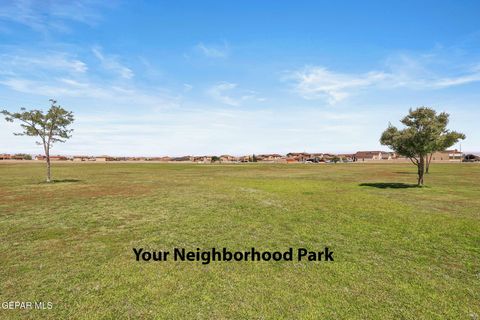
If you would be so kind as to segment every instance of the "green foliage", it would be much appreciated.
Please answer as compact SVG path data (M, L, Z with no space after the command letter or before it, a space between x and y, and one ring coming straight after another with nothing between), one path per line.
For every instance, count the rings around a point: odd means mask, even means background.
M221 158L220 160L220 157L216 156L212 156L211 161L211 163L220 162Z
M252 157L252 162L257 162L258 160L255 154L253 154Z
M442 151L456 143L461 139L465 139L465 135L455 131L451 131L446 128L449 120L449 114L443 112L438 115L434 109L425 107L421 107L414 110L410 109L408 115L400 121L406 128L399 129L389 124L388 128L382 133L380 140L381 144L389 147L399 154L408 157L419 169L419 184L423 184L423 174L427 155L437 151Z
M0 111L5 116L5 120L9 122L20 121L23 131L19 133L14 134L22 136L22 135L39 137L42 141L37 144L43 144L48 149L56 142L64 142L71 137L71 133L74 129L66 129L74 120L73 113L64 109L60 106L56 105L56 101L51 98L51 107L46 113L36 109L28 111L22 107L20 112L10 112L6 110Z
M50 161L50 149L55 142L64 142L71 137L73 130L67 127L74 122L73 113L64 109L58 105L56 100L50 99L51 106L46 113L40 110L35 109L28 111L24 108L20 108L20 112L10 112L6 110L0 112L5 116L5 120L9 122L19 121L23 131L15 134L21 136L31 136L41 138L36 144L43 145L47 166L47 182L51 182Z
M453 145L461 139L465 139L465 135L457 132L448 130L447 127L449 119L449 114L443 112L437 115L436 111L430 108L422 107L414 110L410 109L409 114L401 120L405 127L404 129L400 130L390 124L388 128L382 134L380 141L383 145L387 145L399 154L411 158L418 158L436 151L442 151Z

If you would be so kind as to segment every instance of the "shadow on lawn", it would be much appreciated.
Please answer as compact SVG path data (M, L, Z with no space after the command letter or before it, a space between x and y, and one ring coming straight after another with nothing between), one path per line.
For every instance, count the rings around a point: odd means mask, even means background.
M392 189L411 188L415 188L419 187L415 184L395 183L362 183L358 185L361 186L373 187L383 189L392 188Z
M61 179L55 180L55 179L51 181L54 183L69 183L80 182L83 180L75 179Z

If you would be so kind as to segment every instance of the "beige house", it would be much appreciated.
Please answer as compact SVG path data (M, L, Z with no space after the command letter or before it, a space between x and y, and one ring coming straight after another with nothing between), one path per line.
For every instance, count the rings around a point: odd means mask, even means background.
M455 149L456 150L447 150L433 153L432 157L432 161L456 161L458 162L462 161L462 153Z
M55 156L50 156L50 161L63 161L70 160L65 156L63 156L57 155ZM36 157L35 155L35 160L45 161L46 160L46 156L42 155L37 155Z
M302 152L300 153L288 153L287 156L287 161L288 163L299 162L304 162L308 159L310 159L312 155L308 153Z
M392 152L383 152L382 155L382 160L389 160L396 159L396 154Z
M391 160L396 158L396 157L395 153L390 152L378 151L360 151L353 155L355 161L365 161L386 160Z
M71 159L75 162L89 161L91 157L87 156L73 156L73 159Z
M381 160L382 158L382 152L380 151L359 151L354 155L356 159L356 161L362 161Z
M238 161L237 157L236 157L229 155L221 155L220 157L220 161L223 162L236 162Z
M102 155L100 156L96 156L94 159L94 161L99 162L103 162L112 161L116 160L116 159L110 156L106 155Z
M278 154L262 154L257 156L256 156L258 161L271 162L277 162L281 161L284 157L282 155Z
M212 157L213 156L195 156L194 158L194 162L199 163L211 163Z

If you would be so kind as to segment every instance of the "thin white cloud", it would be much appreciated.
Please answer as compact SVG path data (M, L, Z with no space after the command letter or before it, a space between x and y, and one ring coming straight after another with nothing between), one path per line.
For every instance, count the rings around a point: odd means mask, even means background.
M267 99L257 96L257 92L250 90L242 90L238 89L238 85L234 83L226 82L220 82L210 87L207 91L207 95L217 101L227 105L234 106L240 106L244 101L263 102Z
M432 85L433 87L442 88L461 85L470 83L480 81L480 72L476 72L468 75L450 78L443 78L433 82Z
M152 110L159 110L171 108L176 108L180 103L181 97L170 94L159 89L153 92L142 90L132 86L118 86L111 84L104 84L85 81L78 81L73 79L65 78L55 79L49 82L33 80L21 78L8 78L0 80L0 84L7 87L12 90L22 93L50 98L75 98L84 101L99 103L107 107L112 106L125 107L138 106Z
M181 102L181 96L173 94L161 87L150 86L146 88L132 81L118 81L117 77L112 78L96 74L96 68L89 70L87 64L70 54L64 53L39 52L35 55L21 51L16 51L8 54L0 55L0 89L8 89L20 96L55 98L62 100L79 101L88 106L97 103L106 107L130 108L135 105L151 110L162 110L166 108L176 108ZM97 53L101 54L104 63L127 78L134 74L129 69L125 70L121 65L113 63L111 59L103 54L97 48Z
M229 47L226 42L222 44L224 45L205 45L205 44L201 42L195 46L196 50L200 52L207 57L212 58L226 58L229 54Z
M240 105L240 100L234 98L227 94L231 91L231 90L237 87L237 84L226 82L221 82L211 87L207 92L212 98L222 103L233 106L237 106Z
M13 74L28 72L29 73L33 70L40 71L76 73L84 73L89 69L86 63L69 55L66 53L50 52L46 52L36 55L27 54L23 53L18 53L4 54L0 55L0 74L4 74L8 73Z
M130 79L134 76L134 72L129 68L123 65L118 61L118 57L109 55L105 55L99 47L93 47L92 51L96 57L101 63L104 68L113 72L117 74L126 79Z
M442 75L440 71L442 66L431 67L428 60L433 58L425 54L422 58L416 59L405 55L401 55L395 59L388 59L385 70L374 70L364 73L358 74L337 72L330 70L323 66L309 66L289 74L287 79L293 80L295 92L305 99L323 99L333 105L362 90L373 89L379 90L384 89L392 89L402 87L414 90L428 90L441 89L480 81L480 69L476 66L459 70L449 71L455 75L448 76Z
M292 77L296 82L296 90L304 99L310 99L325 98L332 104L342 100L349 96L350 90L364 88L378 83L386 79L387 75L381 72L370 72L363 74L356 75L350 74L345 74L333 72L323 67L308 67L303 70L295 72Z
M0 21L11 22L24 25L36 31L44 33L52 30L63 32L71 31L67 24L73 21L90 25L95 25L101 18L100 12L102 8L110 5L114 2L97 2L89 0L63 1L47 1L25 0L18 0L14 1L4 1L0 2Z

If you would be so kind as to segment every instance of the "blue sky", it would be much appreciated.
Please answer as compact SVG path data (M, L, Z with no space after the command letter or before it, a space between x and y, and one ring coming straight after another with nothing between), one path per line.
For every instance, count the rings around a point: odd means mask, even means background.
M48 108L48 98L54 98L76 114L74 137L65 144L54 146L54 153L63 154L157 155L283 153L298 151L323 152L353 152L359 150L385 149L377 140L390 121L394 124L413 107L425 105L451 114L450 128L464 132L468 137L462 144L462 150L480 151L480 134L478 127L480 116L480 1L363 1L188 1L0 1L0 107L12 110L20 108ZM12 136L18 125L1 121L0 126L0 152L41 153L31 138Z

